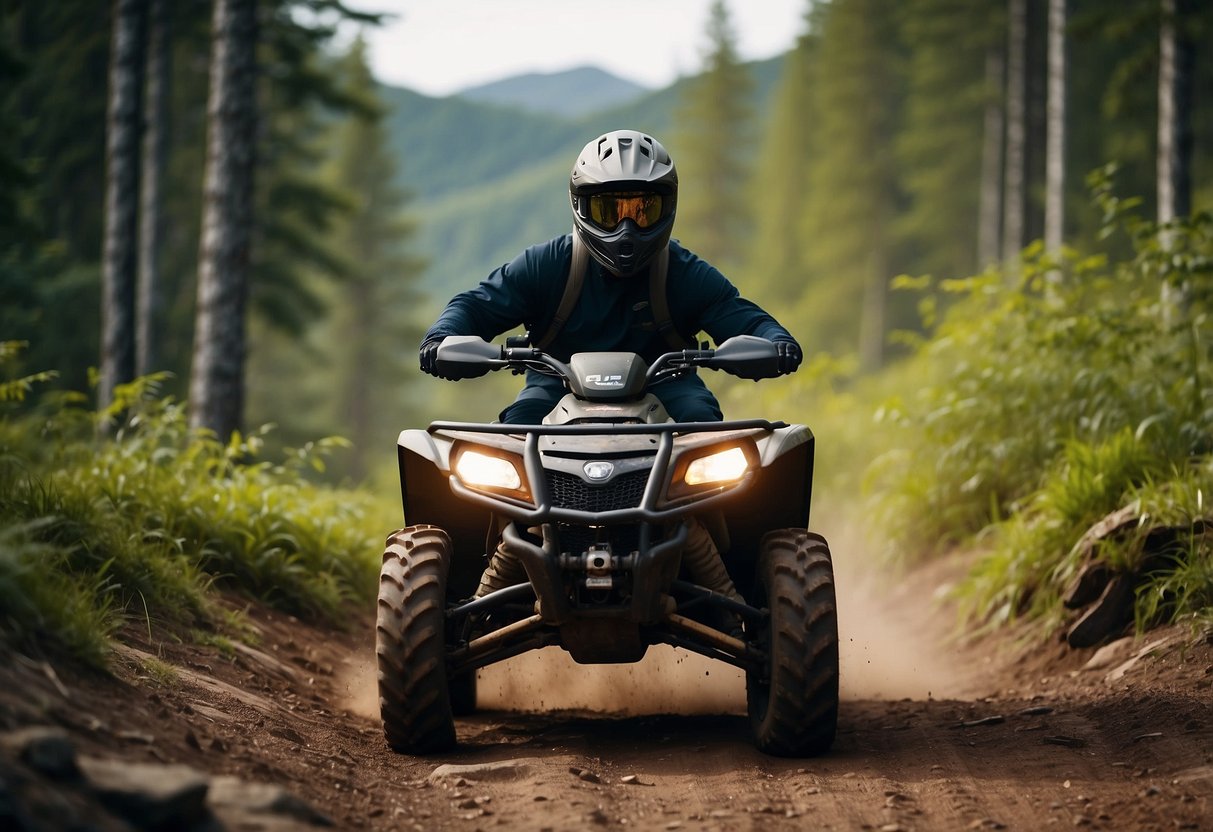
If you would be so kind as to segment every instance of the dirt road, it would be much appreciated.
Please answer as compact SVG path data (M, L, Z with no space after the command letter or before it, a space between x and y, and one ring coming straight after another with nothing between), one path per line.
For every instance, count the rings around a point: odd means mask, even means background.
M3 656L2 728L47 721L68 727L84 754L187 764L203 771L284 785L332 819L339 828L360 829L777 829L1037 829L1078 826L1094 829L1213 829L1213 647L1184 630L1156 632L1142 642L1124 641L1098 669L1082 670L1092 654L1034 652L1029 659L994 654L991 643L962 649L941 642L928 586L912 586L891 595L853 580L842 605L844 699L836 747L822 759L789 760L766 757L750 747L740 680L730 669L668 651L610 673L572 665L557 654L531 658L482 678L482 714L458 722L460 748L437 758L414 758L387 751L374 713L369 620L344 634L325 633L282 615L251 611L261 642L226 655L213 648L149 642L130 629L115 679L66 672L50 674L43 663Z

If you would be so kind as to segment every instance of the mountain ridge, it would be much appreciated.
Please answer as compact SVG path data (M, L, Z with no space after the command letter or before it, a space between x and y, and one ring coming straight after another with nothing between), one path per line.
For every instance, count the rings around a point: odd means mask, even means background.
M464 89L456 93L456 97L478 102L518 107L533 113L574 118L607 108L623 105L652 91L648 88L620 77L598 67L589 65L553 72L535 72L514 76Z

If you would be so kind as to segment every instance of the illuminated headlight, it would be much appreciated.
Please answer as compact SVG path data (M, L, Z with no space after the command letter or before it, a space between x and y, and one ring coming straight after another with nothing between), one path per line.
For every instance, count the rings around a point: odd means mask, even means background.
M472 450L468 450L459 455L455 468L455 472L461 481L470 486L516 491L521 489L522 483L521 477L516 467L511 461Z
M745 454L740 447L735 447L691 461L683 478L686 485L693 486L731 482L741 479L749 468L749 463Z

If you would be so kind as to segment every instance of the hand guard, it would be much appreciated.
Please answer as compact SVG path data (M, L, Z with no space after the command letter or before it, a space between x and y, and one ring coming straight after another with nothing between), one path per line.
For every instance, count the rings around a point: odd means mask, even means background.
M794 372L800 365L802 361L802 353L798 344L794 341L782 339L772 341L776 345L778 356L777 362L778 374L785 375Z

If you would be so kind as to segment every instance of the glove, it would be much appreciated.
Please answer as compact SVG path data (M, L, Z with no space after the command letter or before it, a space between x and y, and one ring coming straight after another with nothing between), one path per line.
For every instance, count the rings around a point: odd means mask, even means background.
M777 367L779 375L785 375L794 372L800 365L802 361L802 353L800 347L795 341L784 339L773 340L777 350Z
M436 365L437 355L438 348L442 340L441 338L433 338L422 343L419 352L419 360L420 368L423 372L438 377Z

